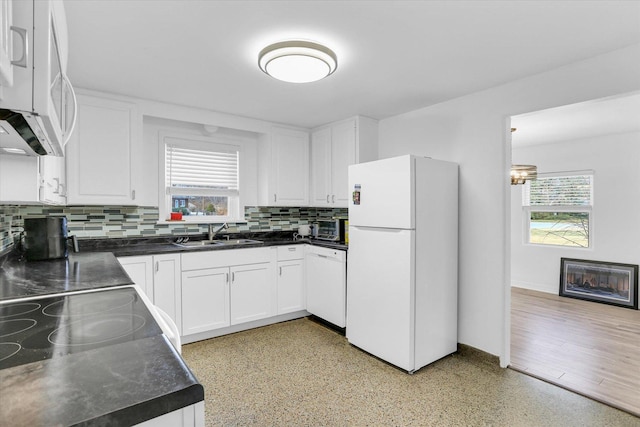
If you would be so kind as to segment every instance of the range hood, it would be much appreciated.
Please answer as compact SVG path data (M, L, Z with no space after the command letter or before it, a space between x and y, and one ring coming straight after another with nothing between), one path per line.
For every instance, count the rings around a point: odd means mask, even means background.
M64 156L63 146L53 143L48 136L42 121L36 114L17 112L0 108L0 153L18 154L30 156L40 156L45 155Z

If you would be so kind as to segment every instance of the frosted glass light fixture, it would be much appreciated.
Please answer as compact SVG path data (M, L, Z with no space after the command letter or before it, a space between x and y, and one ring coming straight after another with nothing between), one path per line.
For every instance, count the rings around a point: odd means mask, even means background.
M272 44L261 50L259 54L259 66L263 72L279 80L295 83L307 83L323 79L333 73L337 67L337 57L332 50L320 44L308 41L298 40L290 40Z

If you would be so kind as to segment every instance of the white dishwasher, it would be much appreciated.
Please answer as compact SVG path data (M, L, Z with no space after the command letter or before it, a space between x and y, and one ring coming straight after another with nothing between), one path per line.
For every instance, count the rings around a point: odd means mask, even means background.
M342 328L346 327L346 252L342 250L313 246L308 246L306 255L307 311L312 314L337 326Z

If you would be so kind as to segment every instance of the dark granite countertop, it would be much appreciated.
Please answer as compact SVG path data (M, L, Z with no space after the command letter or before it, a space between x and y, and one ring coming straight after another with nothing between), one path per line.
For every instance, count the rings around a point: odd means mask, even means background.
M68 259L37 261L28 261L21 259L16 255L10 255L5 261L0 269L0 300L51 294L134 284L117 261L112 253L108 252L71 253Z
M204 390L163 334L97 349L0 370L0 393L2 397L0 408L0 424L21 426L80 425L105 426L133 425L203 400Z
M136 424L204 400L204 390L164 334L159 334L76 353L72 353L7 368L0 370L0 425L96 425L103 426ZM42 296L92 289L106 288L106 292L115 292L132 282L111 252L82 252L71 254L68 259L41 261L23 261L15 254L4 256L0 263L0 308L17 298L37 297L29 302L40 302Z
M348 246L343 243L310 239L293 240L293 232L262 232L260 233L243 233L220 235L216 239L225 240L227 236L232 240L237 239L249 239L258 240L262 243L227 246L202 246L185 248L175 244L176 236L165 237L135 238L84 239L79 241L80 253L98 251L105 251L113 253L116 257L170 253L181 253L207 250L209 251L286 245L301 244L308 244L342 250L347 250ZM205 240L205 235L189 236L189 241Z

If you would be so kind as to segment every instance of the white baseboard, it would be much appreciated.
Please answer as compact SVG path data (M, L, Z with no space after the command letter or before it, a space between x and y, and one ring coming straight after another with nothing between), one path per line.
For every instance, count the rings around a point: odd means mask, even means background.
M557 284L554 285L535 283L518 280L516 281L512 281L511 286L514 287L542 292L558 295L559 293L559 285Z
M294 319L305 317L311 315L305 310L298 311L249 322L209 331L181 337L182 345L187 344L224 335L251 329Z

